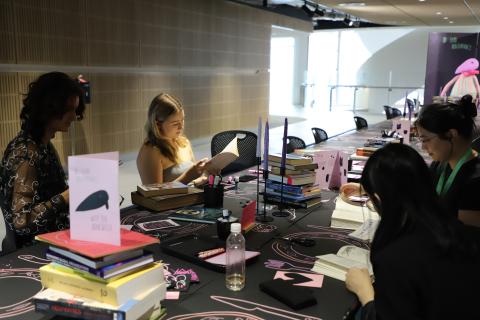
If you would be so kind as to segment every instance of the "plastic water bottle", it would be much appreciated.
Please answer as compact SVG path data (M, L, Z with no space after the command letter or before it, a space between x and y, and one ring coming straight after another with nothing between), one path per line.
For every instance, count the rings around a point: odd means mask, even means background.
M244 288L245 284L245 239L241 233L241 223L231 223L231 232L226 241L226 287L233 291L238 291Z

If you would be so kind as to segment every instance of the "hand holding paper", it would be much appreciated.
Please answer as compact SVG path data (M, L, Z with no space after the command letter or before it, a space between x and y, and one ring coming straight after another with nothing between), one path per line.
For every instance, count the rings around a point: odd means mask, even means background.
M213 174L218 173L229 164L235 160L239 157L238 146L237 142L238 138L235 137L224 149L224 150L216 155L205 164L206 169L209 173Z

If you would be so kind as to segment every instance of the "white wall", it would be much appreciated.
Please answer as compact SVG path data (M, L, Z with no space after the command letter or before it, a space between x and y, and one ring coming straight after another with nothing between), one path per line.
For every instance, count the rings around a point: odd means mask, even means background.
M373 86L388 86L389 80L389 73L392 72L391 82L391 86L417 87L420 88L424 86L425 81L428 39L430 32L462 32L469 33L480 32L480 27L448 27L444 28L434 27L417 28L413 29L409 28L394 28L400 30L408 30L408 32L394 41L383 47L378 49L362 66L357 73L357 83ZM381 90L384 94L379 94L378 89L376 94L361 94L359 104L364 104L368 106L370 112L382 112L384 104L390 103L391 106L395 101L402 100L405 95L405 90L393 90L388 97L388 92ZM376 33L382 30L389 33L389 28L368 30L368 29L358 31L359 35L366 46L373 46L380 41Z
M424 27L378 28L318 31L311 37L312 41L318 41L321 46L316 46L322 51L329 50L336 51L337 49L333 43L329 46L326 35L322 37L322 32L331 33L335 31L341 32L340 39L338 78L336 83L328 83L322 82L317 83L316 96L319 105L328 104L327 94L329 85L355 85L389 87L410 87L419 88L420 100L423 101L423 88L425 80L428 40L429 32L462 32L469 33L480 32L480 28L476 26L469 27ZM395 89L391 91L387 89L370 89L358 89L356 105L357 109L366 109L374 113L381 113L385 104L402 107L407 89ZM333 110L352 104L353 100L353 89L346 88L342 89L337 88L334 92ZM325 63L315 64L315 70L308 71L324 74L332 62L327 60ZM418 94L411 89L409 98L416 98ZM315 48L313 42L310 47Z
M309 33L300 31L294 30L273 26L272 29L272 37L293 37L295 42L294 57L294 71L292 89L292 99L291 104L297 106L303 106L303 93L304 88L302 85L305 81L305 75L307 70L308 64L308 55L309 37Z

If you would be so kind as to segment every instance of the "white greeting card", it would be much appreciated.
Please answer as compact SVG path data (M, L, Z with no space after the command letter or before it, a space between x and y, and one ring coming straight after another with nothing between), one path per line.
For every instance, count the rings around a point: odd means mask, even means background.
M76 156L69 156L68 161L70 204L70 233L71 239L97 242L115 245L120 245L120 219L118 181L119 171L118 166L119 152L108 152L110 153L91 154Z

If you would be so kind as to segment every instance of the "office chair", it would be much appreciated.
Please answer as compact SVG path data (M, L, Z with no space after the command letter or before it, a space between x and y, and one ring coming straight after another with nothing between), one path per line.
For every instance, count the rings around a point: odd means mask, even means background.
M301 138L293 136L287 136L287 153L292 153L296 150L294 149L304 149L306 148L306 144L305 143Z
M238 137L238 145L239 157L234 161L221 170L222 175L229 173L236 172L255 166L257 161L256 158L257 134L251 132L242 130L231 130L218 133L211 139L211 153L212 157L219 153L236 137Z
M2 256L12 252L16 250L17 248L15 231L11 230L5 219L5 226L6 232L5 237L2 241L1 245L1 249L0 256ZM4 218L2 209L0 207L0 211L2 211L2 214L3 218Z
M387 120L392 119L392 107L388 106L389 105L384 105L383 107L385 112L386 118Z
M317 144L327 140L328 138L328 136L325 130L318 128L314 127L312 128L311 128L313 136L314 136L315 144Z
M363 118L358 116L354 116L354 120L356 125L356 129L359 130L363 129L364 128L368 128L368 124L366 119Z
M394 118L402 116L402 114L401 110L397 109L399 108L393 108L392 106L391 110L391 114L392 118Z

